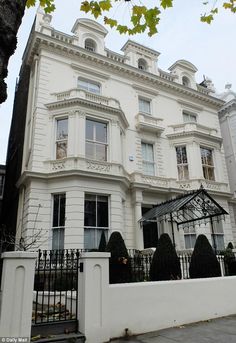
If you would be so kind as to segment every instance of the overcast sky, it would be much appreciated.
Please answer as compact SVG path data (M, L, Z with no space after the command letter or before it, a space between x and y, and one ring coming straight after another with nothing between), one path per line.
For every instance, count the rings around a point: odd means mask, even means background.
M132 36L131 39L143 44L160 52L158 65L161 69L166 70L176 61L180 59L185 59L191 62L198 68L197 77L197 82L201 82L204 74L211 78L218 92L223 92L226 83L231 83L234 90L236 90L236 46L235 42L236 22L236 14L231 14L229 11L223 10L217 16L212 24L208 25L200 22L200 14L204 13L204 7L201 0L176 0L174 8L166 11L161 20L158 34L150 38L145 34ZM18 34L18 45L15 54L11 57L9 65L9 74L7 79L8 89L8 98L6 102L0 106L0 164L5 164L8 137L13 104L15 83L18 75L21 63L21 59L35 15L36 7L26 11L23 21ZM69 33L76 19L86 15L79 11L80 1L76 0L56 0L56 9L53 14L52 25L57 30ZM120 49L129 37L124 35L121 36L113 30L109 30L106 40L106 47L120 53ZM110 15L114 17L119 16L120 20L123 24L127 24L129 9L129 2L123 2L117 6L119 7ZM98 21L102 24L102 19Z

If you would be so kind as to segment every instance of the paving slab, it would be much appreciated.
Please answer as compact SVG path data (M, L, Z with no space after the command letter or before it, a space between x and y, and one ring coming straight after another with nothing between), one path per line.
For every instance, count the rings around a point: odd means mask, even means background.
M178 327L171 328L148 333L140 335L112 340L113 343L179 343L236 343L236 315L229 316L201 322L186 325L182 325Z

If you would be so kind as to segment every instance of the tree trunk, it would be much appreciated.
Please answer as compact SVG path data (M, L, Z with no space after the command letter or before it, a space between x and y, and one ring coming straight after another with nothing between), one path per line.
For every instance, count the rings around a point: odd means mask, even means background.
M0 104L6 100L7 96L7 86L4 80L7 76L8 72L7 68L9 59L14 52L16 48L17 42L17 33L23 17L27 0L0 0Z

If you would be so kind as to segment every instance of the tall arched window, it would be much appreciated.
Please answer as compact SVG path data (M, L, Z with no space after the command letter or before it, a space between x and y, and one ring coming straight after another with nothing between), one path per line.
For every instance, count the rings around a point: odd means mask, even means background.
M190 87L190 79L189 81L188 77L184 76L182 78L182 84L187 87Z
M96 44L94 40L93 42L93 40L89 38L85 40L85 49L89 50L90 51L95 52L96 50Z
M145 70L146 72L147 68L147 63L144 59L140 58L138 61L138 68L142 70Z

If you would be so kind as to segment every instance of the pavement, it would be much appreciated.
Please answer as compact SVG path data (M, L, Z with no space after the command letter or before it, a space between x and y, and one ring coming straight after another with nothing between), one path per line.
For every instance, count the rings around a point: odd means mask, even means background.
M162 330L125 338L123 338L112 340L112 343L177 343L213 343L236 343L236 315L232 315L226 317L195 323Z

